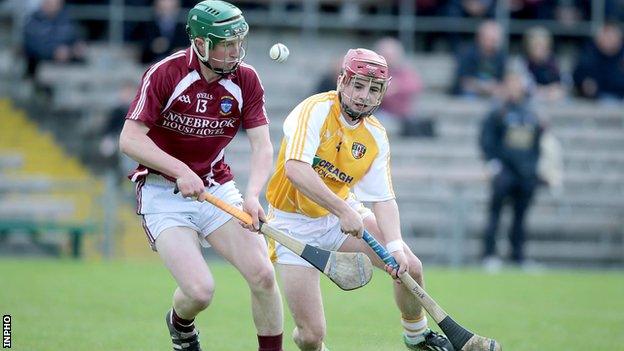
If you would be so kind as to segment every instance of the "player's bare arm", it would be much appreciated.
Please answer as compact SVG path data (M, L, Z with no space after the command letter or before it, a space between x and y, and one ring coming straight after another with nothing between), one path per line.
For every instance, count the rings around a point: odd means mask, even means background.
M399 265L399 269L392 269L390 266L386 265L386 271L395 278L398 278L398 275L405 272L409 269L408 261L403 250L403 246L400 225L400 219L398 206L394 198L389 200L378 202L374 202L372 208L379 228L381 232L382 240L386 245L390 243L390 247L388 249ZM396 249L392 247L396 245Z
M158 147L147 135L149 129L144 123L134 120L126 120L120 136L120 150L127 155L139 163L175 178L179 190L184 197L200 196L204 191L204 185L202 180L184 163L168 154Z
M309 164L298 160L291 159L285 162L286 175L296 188L309 198L335 215L340 219L341 228L343 232L361 238L363 233L363 223L360 215L326 186Z
M273 168L273 147L270 138L268 125L263 125L258 127L247 129L247 135L249 139L251 150L250 166L251 171L249 180L245 194L243 207L245 211L251 215L253 220L253 226L248 226L247 224L241 223L246 229L257 231L259 228L259 220L265 220L265 214L259 201L259 196Z

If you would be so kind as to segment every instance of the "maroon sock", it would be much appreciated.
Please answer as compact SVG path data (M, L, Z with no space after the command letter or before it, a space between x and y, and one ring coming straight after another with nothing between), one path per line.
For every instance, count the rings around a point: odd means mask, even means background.
M259 347L258 351L282 351L282 334L271 336L264 336L258 335L258 341Z
M193 331L194 327L194 319L189 320L181 318L181 317L177 315L175 309L172 309L172 323L176 330L180 331L181 332L189 332Z

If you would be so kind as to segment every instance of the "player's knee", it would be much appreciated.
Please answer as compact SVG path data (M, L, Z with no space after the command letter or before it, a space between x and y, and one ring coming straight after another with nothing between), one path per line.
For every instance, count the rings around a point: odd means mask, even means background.
M423 273L423 268L422 263L419 258L412 254L410 254L409 256L408 254L409 273L416 281L420 282L422 281Z
M214 293L215 288L213 283L207 282L196 282L187 289L185 293L193 302L198 307L202 309L208 307L212 300Z
M257 266L247 280L253 291L254 290L261 290L263 291L272 290L276 287L275 275L273 267L270 263L266 262L268 263Z
M321 326L315 326L317 327L299 328L295 341L301 348L306 349L318 349L321 345L324 339L325 335L325 329Z

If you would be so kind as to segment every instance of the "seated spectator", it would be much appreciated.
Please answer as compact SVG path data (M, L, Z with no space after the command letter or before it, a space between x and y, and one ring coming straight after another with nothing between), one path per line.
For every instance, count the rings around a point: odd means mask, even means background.
M542 100L554 101L562 99L565 95L565 91L558 63L552 49L552 36L545 28L539 27L534 27L526 33L524 39L526 68L532 79L535 84L534 94L537 99Z
M477 34L475 43L457 57L457 69L453 91L455 94L467 97L489 97L494 96L499 88L505 70L506 60L506 56L501 49L502 39L502 31L500 26L494 21L487 21L480 24Z
M484 18L490 18L494 16L496 5L496 0L451 0L449 4L449 8L448 12L449 16L454 17L461 17Z
M159 61L178 49L188 46L188 36L186 32L184 23L179 21L180 11L180 0L156 0L154 4L154 20L144 25L141 32L143 47L142 46L141 62L147 64Z
M555 9L556 11L556 1L546 0L511 0L509 5L512 18L527 19L554 19Z
M624 96L624 50L622 32L616 23L607 23L601 28L600 28L593 41L587 48L583 50L573 74L574 83L580 95L591 99L608 100L616 99L621 100Z
M27 73L29 77L33 77L36 73L37 68L40 62L45 61L51 61L59 63L76 62L83 61L85 56L85 44L79 40L75 26L64 9L64 0L43 0L38 8L25 22L23 34L24 51L27 61Z
M415 0L415 4L416 14L419 16L440 16L445 15L445 11L448 5L449 0Z
M422 90L422 82L420 76L405 58L404 49L400 41L394 38L386 37L377 42L375 51L386 58L388 65L390 75L392 79L379 110L374 114L386 123L393 120L401 124L401 131L404 136L417 136L424 135L431 136L432 132L432 124L430 120L421 120L414 109L415 103Z

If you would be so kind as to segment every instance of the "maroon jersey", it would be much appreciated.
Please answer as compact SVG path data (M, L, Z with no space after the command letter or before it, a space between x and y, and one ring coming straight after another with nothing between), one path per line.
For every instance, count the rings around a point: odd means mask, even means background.
M185 163L209 185L217 183L222 184L234 178L224 160L224 149L236 134L240 126L246 129L268 124L268 120L264 106L264 91L256 71L252 66L242 63L235 72L217 81L209 83L201 76L200 63L192 48L171 55L150 67L143 76L138 92L129 109L126 119L141 121L150 128L148 135L162 150ZM161 174L157 171L140 165L129 177L134 181L150 173ZM175 181L170 175L163 174L166 178Z

